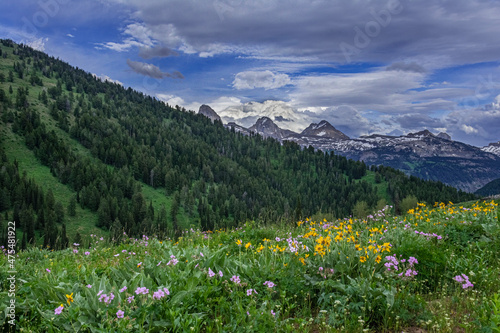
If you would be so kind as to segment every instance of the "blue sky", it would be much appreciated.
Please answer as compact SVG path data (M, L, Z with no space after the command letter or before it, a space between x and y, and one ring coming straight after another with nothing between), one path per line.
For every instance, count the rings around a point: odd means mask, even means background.
M500 141L500 2L494 0L414 1L410 0L356 1L326 0L174 0L92 0L84 1L62 0L5 0L0 3L0 36L28 44L103 78L116 81L169 103L197 111L201 104L211 105L225 122L232 121L249 127L261 116L283 119L276 124L299 132L312 123L325 119L351 137L375 133L399 135L427 128L435 133L446 131L454 139L478 146Z

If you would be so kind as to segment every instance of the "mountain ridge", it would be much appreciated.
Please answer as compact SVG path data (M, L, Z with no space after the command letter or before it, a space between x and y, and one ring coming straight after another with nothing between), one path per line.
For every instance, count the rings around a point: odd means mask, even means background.
M282 129L268 117L262 117L257 120L256 124L248 128L231 123L223 126L236 129L241 133L248 135L252 133L259 134L265 137L271 137L281 142L292 141L303 147L311 146L322 151L333 151L348 158L362 161L370 165L385 165L401 170L408 174L431 180L438 180L466 191L473 192L494 179L500 177L500 142L481 148L473 146L454 140L446 133L434 134L427 129L398 136L375 134L354 138L350 138L325 120L317 124L312 123L300 133Z

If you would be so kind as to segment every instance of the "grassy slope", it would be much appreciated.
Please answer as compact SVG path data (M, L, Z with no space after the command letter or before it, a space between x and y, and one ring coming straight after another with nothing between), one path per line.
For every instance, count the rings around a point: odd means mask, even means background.
M69 205L70 198L76 194L69 186L61 184L56 177L51 174L49 167L40 164L33 152L24 145L24 139L14 133L8 128L2 130L6 134L4 144L7 156L11 161L18 160L20 173L26 172L30 178L33 178L37 184L43 188L45 193L51 188L57 201L61 202L65 208ZM81 234L97 233L100 229L96 228L95 224L97 220L97 214L87 209L83 209L77 204L76 215L74 218L66 214L67 231L70 238L78 231Z
M30 86L28 100L30 107L39 112L41 119L49 131L54 130L58 137L70 146L73 152L81 157L87 157L99 164L99 159L93 157L90 151L57 126L57 122L52 118L46 106L38 100L38 96L42 89L57 85L57 80L39 75L43 81L44 87L29 85L27 76L22 81L14 72L14 79L12 83L7 81L9 70L13 71L14 61L12 50L0 44L3 52L8 52L9 58L0 60L0 70L5 76L6 82L0 84L8 96L9 85L14 91L10 97L14 103L18 87ZM34 155L24 144L24 139L15 134L8 128L0 128L9 160L18 159L21 174L24 170L33 179L46 190L52 188L56 199L62 203L65 209L68 205L70 198L77 194L70 187L62 184L50 173L50 169L39 162ZM77 204L77 213L75 217L66 216L67 230L70 240L77 232L88 234L97 232L108 233L95 227L97 219L97 214L88 210L81 209ZM173 198L165 196L163 189L155 189L141 182L143 194L148 204L152 201L155 212L159 212L164 204L169 213L172 199ZM178 217L180 227L189 227L192 222L180 207ZM79 93L74 93L75 100L79 97ZM75 119L71 114L70 123Z
M375 172L369 171L367 171L367 174L363 177L359 181L363 180L376 187L378 196L382 198L385 198L388 203L390 203L391 199L387 192L387 188L388 186L387 182L383 179L379 184L375 183Z

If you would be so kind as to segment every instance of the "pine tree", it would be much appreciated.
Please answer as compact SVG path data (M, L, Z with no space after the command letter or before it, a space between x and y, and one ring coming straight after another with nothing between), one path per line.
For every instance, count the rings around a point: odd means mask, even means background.
M301 220L302 216L302 205L300 196L298 197L297 198L295 212L295 220L297 221Z
M61 229L61 233L60 237L61 241L61 249L64 249L68 247L69 245L69 240L67 236L66 228L66 224L64 223L63 222Z
M55 205L55 198L53 193L51 189L50 188L47 192L45 199L45 203L47 207L51 210L53 210Z
M112 242L119 243L123 237L123 227L119 219L117 218L116 218L113 223L111 229Z
M72 196L69 203L68 208L68 215L73 217L76 216L76 203L77 201L75 196Z
M58 201L57 203L56 201L54 208L56 216L56 219L57 223L62 223L64 220L64 208L62 204Z
M74 243L79 244L83 243L82 242L82 239L81 234L77 231L74 238Z
M177 216L179 212L179 207L180 203L179 202L180 198L179 196L179 192L176 191L172 202L170 214L173 229L175 234L177 235L180 229L179 230L178 220Z
M22 241L21 248L22 250L26 250L27 246L27 242L26 238L27 240L26 232L24 232L22 237Z

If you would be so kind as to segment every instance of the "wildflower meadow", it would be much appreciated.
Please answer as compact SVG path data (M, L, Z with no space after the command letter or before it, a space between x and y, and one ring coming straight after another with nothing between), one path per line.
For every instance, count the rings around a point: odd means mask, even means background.
M187 230L177 239L160 239L150 234L136 239L124 235L121 243L111 242L105 235L86 235L80 244L74 243L70 249L55 252L48 248L32 247L20 252L16 260L16 327L9 325L6 308L0 314L4 331L35 332L366 332L500 332L500 238L499 209L494 200L460 205L437 203L430 207L420 204L403 216L393 216L390 206L364 219L347 219L315 221L308 219L292 225L265 225L249 221L237 229L203 232L193 229ZM7 256L1 256L1 307L8 305Z

